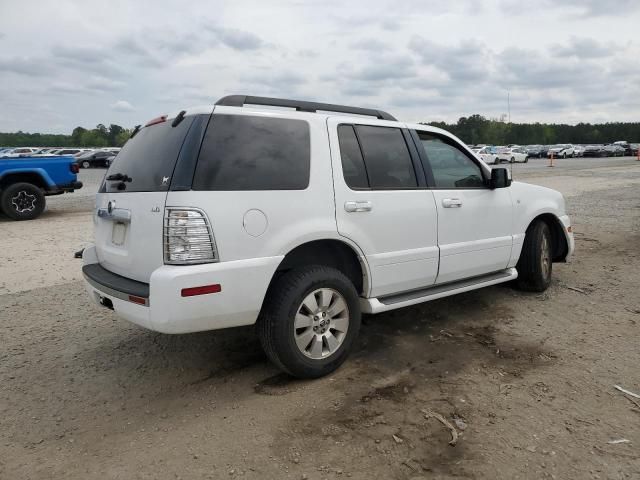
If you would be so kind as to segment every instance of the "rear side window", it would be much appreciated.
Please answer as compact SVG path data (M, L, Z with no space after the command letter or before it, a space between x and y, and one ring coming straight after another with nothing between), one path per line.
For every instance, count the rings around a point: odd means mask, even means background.
M309 183L310 161L310 136L308 123L302 120L297 120L255 116L216 114L212 119L204 138L192 186L193 190L299 190L306 189Z
M369 183L363 158L353 126L349 125L340 125L338 128L338 134L341 160L344 178L346 183L350 188L357 189L369 188Z
M112 181L105 181L103 191L116 193L121 192L151 192L168 190L178 156L186 135L194 117L184 117L186 118L175 127L171 127L171 122L164 122L142 128L133 138L129 139L115 158L108 171L107 176L118 174L127 175L131 180L126 182Z
M361 146L367 173L371 189L400 189L417 187L417 179L408 148L401 130L397 128L357 125L355 129Z

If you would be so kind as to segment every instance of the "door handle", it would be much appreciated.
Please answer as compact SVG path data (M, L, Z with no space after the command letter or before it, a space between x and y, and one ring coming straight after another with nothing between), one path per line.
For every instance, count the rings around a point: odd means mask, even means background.
M372 203L369 201L347 201L344 205L345 210L348 212L366 212L372 210Z
M462 202L460 199L456 198L447 198L442 200L442 204L444 208L459 208L462 206Z

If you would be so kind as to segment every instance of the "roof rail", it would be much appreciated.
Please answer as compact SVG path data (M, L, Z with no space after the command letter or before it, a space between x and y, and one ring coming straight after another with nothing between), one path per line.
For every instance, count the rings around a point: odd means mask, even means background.
M255 105L272 106L294 108L298 111L310 112L325 111L371 116L384 120L396 121L396 118L386 112L380 110L313 102L265 97L238 95L230 95L222 98L215 103L215 105L241 107L247 104Z

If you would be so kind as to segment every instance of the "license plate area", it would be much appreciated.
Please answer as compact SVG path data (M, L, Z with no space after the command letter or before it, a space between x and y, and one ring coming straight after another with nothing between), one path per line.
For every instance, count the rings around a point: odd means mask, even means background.
M116 246L123 246L125 242L126 236L127 225L125 223L116 221L113 224L111 240L111 243Z

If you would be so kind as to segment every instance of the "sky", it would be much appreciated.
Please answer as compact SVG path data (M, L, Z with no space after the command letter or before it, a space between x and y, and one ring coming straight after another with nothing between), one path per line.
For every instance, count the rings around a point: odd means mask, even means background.
M496 119L510 112L512 122L583 122L640 121L640 0L428 0L220 1L22 0L0 0L0 132L70 133L75 126L91 128L100 123L130 126L191 106L211 104L224 95L239 94L271 96L379 108L405 121L454 121L474 113Z

